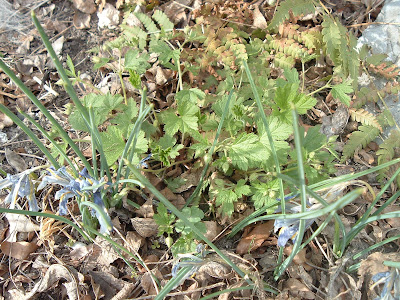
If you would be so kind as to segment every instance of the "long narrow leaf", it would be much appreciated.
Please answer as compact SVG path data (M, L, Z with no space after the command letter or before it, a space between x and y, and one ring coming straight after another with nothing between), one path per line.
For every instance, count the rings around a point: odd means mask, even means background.
M49 160L52 165L59 169L59 165L57 161L51 154L41 141L38 138L21 120L13 113L6 107L2 104L0 104L0 111L8 116L16 125L22 129L37 146L44 154Z
M57 131L61 136L64 141L67 142L79 157L86 167L91 171L90 165L83 154L77 146L72 140L67 133L62 127L54 118L47 109L35 96L23 83L8 67L3 61L4 60L0 59L0 67L11 79L27 96L31 100L34 105L40 109L40 110L51 123L57 130Z

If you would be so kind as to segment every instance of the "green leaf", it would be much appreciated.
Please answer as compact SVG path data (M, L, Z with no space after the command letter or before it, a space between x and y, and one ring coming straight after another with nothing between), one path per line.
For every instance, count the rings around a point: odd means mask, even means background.
M246 181L244 179L240 179L237 183L235 189L234 188L235 193L238 197L242 197L244 195L249 196L251 193L251 189L249 185L246 185Z
M168 235L173 233L173 228L172 224L175 220L175 215L171 214L169 214L164 204L160 203L159 204L157 208L157 214L154 214L153 218L158 226L158 236L165 234L163 233L167 233Z
M171 162L170 163L171 158L172 160L176 158L179 154L179 150L181 150L184 146L181 144L176 145L176 139L172 136L171 136L167 134L162 137L159 140L156 144L152 146L152 152L155 158L156 159L160 160L164 165L169 166Z
M100 136L102 140L103 148L108 164L111 165L120 158L122 154L126 144L126 134L117 126L109 126L106 132L101 132ZM147 152L148 148L148 143L144 136L144 132L140 131L138 135L135 151L136 156L143 153Z
M280 1L280 4L276 11L272 20L268 28L274 28L281 24L289 18L289 12L292 12L294 16L298 16L303 14L306 15L315 12L315 8L311 0L288 0L284 1Z
M348 106L350 105L351 98L350 97L348 94L353 93L353 89L350 81L346 81L342 83L334 86L332 88L332 95L334 98L339 100L344 104Z
M114 118L110 120L111 124L119 125L118 126L118 128L123 131L124 136L127 137L128 135L128 131L131 130L134 124L134 121L138 114L138 109L136 101L132 98L128 98L127 101L127 105L123 104L121 104L118 108L120 111Z
M124 65L126 69L134 71L139 75L144 74L150 67L150 63L149 65L148 61L150 57L149 54L145 53L140 53L139 55L139 51L140 50L137 49L133 50L129 50L125 55L125 60Z
M101 132L100 135L102 142L103 146L103 150L109 165L113 164L122 154L125 146L125 137L122 131L116 126L109 126L106 132Z
M179 60L180 55L180 51L177 49L174 50L170 48L170 47L166 42L159 40L151 40L150 45L150 52L154 52L158 54L159 54L159 60L161 64L165 65L170 62L171 59L173 59L175 64L175 66L170 66L176 70L176 65Z
M174 28L174 24L171 22L166 14L160 10L156 10L153 15L153 19L157 21L157 22L164 31L167 30L173 30Z
M317 125L309 128L305 137L303 141L303 145L302 146L309 152L315 151L319 149L327 143L327 139L325 135L319 132L321 126Z
M354 154L354 152L364 147L378 136L380 132L376 127L370 126L359 126L359 130L352 133L349 139L343 149L343 152L342 161L350 157Z
M186 207L182 209L182 213L185 214L190 222L195 225L198 229L205 233L206 232L206 228L204 224L200 221L204 218L204 214L202 210L197 207L191 206L193 207ZM177 220L175 224L175 228L176 232L180 232L183 234L190 234L192 231L190 227L186 226L184 222L181 219Z
M178 130L183 133L187 133L193 131L198 131L198 118L196 114L199 110L197 106L188 102L178 103L178 116L175 111L171 108L161 113L161 118L164 125L164 130L168 135L173 136Z
M260 165L269 155L269 154L260 142L258 137L254 134L249 134L243 133L238 136L228 150L228 156L231 160L233 165L239 169L246 171L250 168L256 167Z
M237 202L238 196L234 191L224 189L226 190L219 190L217 195L216 198L216 205L221 207L220 211L221 210L223 214L230 216L234 211L234 203Z
M102 124L106 121L110 114L123 100L122 96L118 95L112 95L108 93L104 95L100 95L92 93L87 95L82 99L82 103L85 107L93 109L94 117L94 124L97 126ZM81 114L78 110L74 109L74 110L69 117L69 122L74 129L87 132L88 130L83 119L82 118Z
M277 179L274 179L269 181L265 183L257 180L251 183L253 184L251 184L253 191L251 191L255 194L252 196L252 200L256 209L259 209L269 204L277 202L279 187L279 183ZM273 212L276 208L275 209L274 207L270 209L269 213Z
M274 141L283 141L287 139L293 132L293 128L291 124L286 123L282 121L279 117L275 116L270 116L268 119L269 127L272 137ZM261 120L261 118L257 123L257 128L260 136L265 137L263 136L267 137L265 134L265 128Z
M191 103L192 104L197 105L197 101L199 100L203 100L205 97L205 93L202 91L196 88L192 88L190 89L186 89L182 90L177 93L176 94L175 99L178 101L183 101L181 102L187 101Z

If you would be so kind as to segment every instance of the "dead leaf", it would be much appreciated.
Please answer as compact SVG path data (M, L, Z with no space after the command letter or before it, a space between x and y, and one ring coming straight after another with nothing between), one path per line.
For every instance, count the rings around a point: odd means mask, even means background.
M236 249L236 253L240 255L242 255L251 251L253 251L259 248L270 235L274 225L274 221L272 220L270 221L265 222L267 223L258 224L253 228L249 234L241 239Z
M153 199L149 198L143 205L141 205L139 209L135 210L135 213L146 218L152 218L154 215L153 203ZM125 201L124 202L123 204L125 208L127 206L131 208L133 207Z
M205 221L203 222L205 225L207 230L205 234L205 237L212 241L218 236L221 231L221 229L217 222L215 221Z
M96 12L96 7L93 0L72 0L74 7L83 13L87 14L91 14L95 12Z
M90 22L91 18L90 14L86 14L79 11L76 11L73 18L73 24L77 29L81 29L90 28Z
M52 43L52 46L54 50L58 57L61 54L64 42L64 37L63 35L60 37Z
M287 290L292 297L299 297L302 299L315 299L315 294L307 288L307 286L302 283L298 280L294 278L290 278L285 281L284 286L284 290Z
M76 300L80 298L79 292L79 284L84 282L84 276L72 268L68 268L62 265L58 264L52 264L49 268L44 276L41 281L37 283L33 289L27 294L23 297L18 299L25 300L32 299L36 295L42 293L51 288L54 287L54 284L62 279L68 281L62 285L66 288L66 292L69 300Z
M268 26L267 22L264 16L261 12L258 6L259 5L255 5L255 7L253 11L253 18L254 18L253 22L253 26L260 29L266 29Z
M339 134L342 132L348 122L349 117L349 113L347 108L343 105L340 105L337 109L334 114L330 116L326 116L322 117L322 125L320 129L320 132L324 134L328 137Z
M125 246L129 249L134 253L137 253L139 250L142 245L143 247L143 245L145 241L143 237L136 233L132 231L128 231L126 235L126 240L128 244Z
M10 214L12 213L4 215L8 219L9 227L9 233L7 239L8 242L15 242L17 233L22 232L31 232L38 231L40 230L40 226L33 223L30 219L23 215L17 214Z
M158 231L158 226L153 218L133 218L132 217L131 222L134 228L138 234L145 238L157 235Z
M306 257L306 248L304 248L298 252L293 259L293 262L298 265L302 265L301 266L308 271L312 269L312 267L306 263L308 260ZM287 245L289 246L285 247L284 252L286 255L290 255L291 251L292 253L293 245Z
M22 172L28 169L27 165L22 157L17 153L13 151L8 148L6 148L5 151L5 155L8 163L19 172Z
M99 18L98 25L99 28L103 28L108 27L106 28L112 29L116 28L119 24L120 19L119 12L114 6L108 3L106 3L103 10L101 12L97 12L98 20Z
M2 113L0 113L0 130L1 130L6 127L9 127L13 125L13 121L6 115Z
M101 251L96 259L97 263L104 266L108 266L120 257L110 243L98 236L95 238L96 243L93 248L95 252L97 252L95 248L96 248L100 247Z
M0 246L1 251L6 255L14 258L20 260L24 260L39 247L38 246L37 244L33 242L13 242L3 241Z
M152 276L148 271L147 273L143 275L140 282L141 286L147 294L148 295L154 295L156 294L156 290L154 286L154 282L152 278ZM156 268L152 270L151 271L153 275L154 276L160 280L164 279L160 271Z
M226 277L230 272L230 268L229 268L224 265L217 262L211 261L203 265L198 269L198 273L204 273L212 277L220 279L226 278Z

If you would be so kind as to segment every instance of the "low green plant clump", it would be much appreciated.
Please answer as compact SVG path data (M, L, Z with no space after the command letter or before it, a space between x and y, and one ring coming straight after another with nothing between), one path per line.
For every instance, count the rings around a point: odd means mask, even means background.
M59 201L60 214L67 214L67 202L71 197L77 200L84 228L73 225L86 239L100 234L121 251L130 252L107 236L113 231L107 209L121 206L124 198L146 186L159 201L154 219L159 227L159 233L176 258L185 253L199 253L179 262L171 282L158 294L159 299L197 269L204 262L205 252L198 250L199 241L203 241L252 286L256 284L205 236L206 227L202 221L239 216L241 210L252 208L254 212L234 227L231 234L235 234L247 225L259 221L274 219L280 252L275 273L276 278L282 275L297 253L324 229L332 219L335 224L334 253L341 258L354 237L371 221L397 216L400 212L382 213L383 209L398 198L398 191L377 210L373 209L400 171L390 168L398 164L390 139L382 144L377 152L379 165L366 171L334 178L335 162L344 161L376 138L385 127L394 123L386 112L376 117L361 109L361 105L398 90L397 82L391 71L382 67L383 56L367 56L368 49L364 47L359 53L355 50L356 40L337 20L327 13L321 14L321 29L296 30L300 27L289 16L289 9L295 16L316 12L317 3L309 0L282 0L268 27L263 30L239 26L237 22L225 22L224 11L229 5L221 7L208 4L196 11L195 25L178 30L163 12L157 10L150 16L127 7L120 37L95 50L94 68L112 70L120 80L122 95L96 91L78 99L71 83L83 83L69 57L67 61L68 70L64 70L35 16L34 21L61 77L61 83L70 96L73 104L67 108L70 126L91 136L92 157L90 161L46 109L0 59L0 66L48 118L54 129L48 133L29 116L24 115L49 141L48 150L27 126L2 104L0 110L5 113L33 139L48 158L47 173L36 180L29 175L38 169L15 175L9 175L0 182L0 188L12 187L8 200L12 207L1 211L41 215L45 213L15 210L18 197L28 197L32 211L39 211L34 198L37 190L50 183L63 187L54 197ZM348 107L353 119L363 124L350 137L341 154L335 150L336 134L328 138L321 131L321 125L312 124L307 130L299 125L299 117L304 120L307 112L315 107L318 98L330 94L337 103ZM336 211L357 198L362 192L358 189L341 196L350 185L359 184L358 177L377 171L384 185L363 216L348 233ZM188 165L191 173L199 173L198 179L183 207L180 211L142 175L147 172L159 176L170 190L179 191L186 182L185 176L176 178L165 176L165 171L184 164ZM368 68L377 73L385 74L392 79L390 86L373 94L357 86L360 73ZM159 93L145 89L144 74L155 71L171 75L172 96L161 98ZM332 72L319 79L318 84L306 81L306 69L324 59L332 61ZM305 231L322 215L326 220L303 242ZM295 243L292 253L283 261L283 249L290 239ZM134 16L143 26L130 26L128 20ZM239 18L247 18L246 9L235 14ZM128 202L137 208L141 206L128 198ZM71 223L67 218L55 216L61 220ZM147 96L147 92L156 97L156 101ZM133 258L143 264L136 256L130 253ZM264 285L265 290L274 291Z

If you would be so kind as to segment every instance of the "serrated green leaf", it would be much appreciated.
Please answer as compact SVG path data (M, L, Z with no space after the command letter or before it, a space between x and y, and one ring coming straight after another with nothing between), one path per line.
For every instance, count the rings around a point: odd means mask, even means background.
M157 208L157 214L154 214L153 218L158 226L158 236L160 236L164 234L164 233L171 234L173 233L173 226L171 226L175 219L175 215L171 214L169 214L165 206L161 203L160 202Z
M160 24L161 29L166 30L173 30L174 28L174 24L170 21L168 17L164 12L160 10L156 10L153 15L153 19L157 21L158 24Z
M234 203L237 201L238 197L236 193L234 191L230 190L220 190L217 195L216 198L216 205L221 207L222 212L226 215L231 216L234 211Z
M350 137L343 149L343 153L342 160L344 160L350 157L354 154L354 152L364 147L370 142L374 140L379 134L380 130L375 127L371 126L359 126L358 131L353 132Z
M176 92L175 98L177 101L181 101L183 102L187 101L194 105L197 105L197 101L199 100L203 100L205 97L205 93L202 91L196 88L189 88L191 89L186 89L182 90L177 93Z
M308 152L312 152L317 150L319 149L327 143L327 139L325 134L320 133L320 125L318 125L309 128L305 137L303 141L303 145L302 145Z
M277 179L266 182L266 183L258 181L252 182L251 186L253 191L252 191L254 195L252 196L252 200L256 209L260 209L261 208L272 203L277 203L278 192L279 188L279 183ZM275 208L271 208L270 212L274 212Z
M176 112L171 108L161 113L161 118L164 125L164 130L168 135L173 136L176 132L180 131L183 133L187 133L193 131L198 131L198 118L195 114L199 111L198 107L188 102L183 102L178 105L178 111L179 115L176 115Z
M125 138L123 132L116 126L109 126L106 132L101 132L100 135L102 141L103 149L106 158L109 165L113 164L122 154L125 147Z
M351 83L348 81L346 81L332 87L332 95L334 98L339 100L344 104L348 106L350 105L351 98L350 97L348 94L353 93L353 89Z
M182 213L187 217L190 222L194 225L201 231L204 233L206 232L206 228L204 224L200 221L204 218L204 214L202 210L197 207L191 206L193 207L186 207L182 209ZM175 228L176 232L180 232L183 234L188 234L192 232L191 228L185 225L185 223L180 219L178 220L177 220L175 224Z
M111 165L120 158L122 154L126 144L126 137L123 131L117 126L109 126L105 132L101 132L100 136L102 140L104 154L105 154L108 164ZM148 143L144 136L144 132L140 131L137 140L135 150L135 154L141 154L147 152L148 148Z
M171 59L173 59L175 64L179 61L180 53L181 52L177 49L171 49L169 45L165 42L161 40L151 40L150 43L150 51L159 54L159 60L161 64L165 65L170 62ZM176 66L172 66L173 69L176 69Z
M303 14L306 15L310 13L314 13L315 9L312 1L308 0L288 0L284 1L280 1L280 4L276 11L272 20L268 28L275 28L289 18L289 13L292 12L294 16L298 16Z
M244 195L249 196L251 193L251 189L249 185L246 185L246 181L244 179L240 179L237 183L236 187L234 189L235 194L239 197L241 197Z
M233 165L239 169L246 171L250 168L258 166L264 161L265 161L269 154L260 142L258 137L254 134L249 134L243 133L239 136L238 136L230 147L228 151L228 156L231 160Z
M150 65L148 62L149 58L150 58L149 54L145 53L140 53L138 49L133 49L135 50L129 50L125 55L125 60L124 65L125 69L133 71L140 75L145 73L150 67Z

